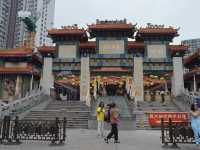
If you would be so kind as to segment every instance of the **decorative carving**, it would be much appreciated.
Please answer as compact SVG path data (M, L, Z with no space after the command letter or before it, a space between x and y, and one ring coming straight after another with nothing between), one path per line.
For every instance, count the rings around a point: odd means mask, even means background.
M125 23L126 25L127 21L126 19L120 20L115 19L117 20L102 20L96 19L96 24L118 24Z
M69 30L74 29L78 29L78 25L76 24L73 25L69 26L71 25L67 26L61 26L62 29L71 29Z
M164 25L159 25L155 24L155 25L151 23L147 23L147 28L164 28Z
M4 86L4 91L5 95L4 95L7 99L7 95L9 98L10 96L14 96L15 94L16 80L16 78L6 78L4 81L3 86L4 84L3 88Z

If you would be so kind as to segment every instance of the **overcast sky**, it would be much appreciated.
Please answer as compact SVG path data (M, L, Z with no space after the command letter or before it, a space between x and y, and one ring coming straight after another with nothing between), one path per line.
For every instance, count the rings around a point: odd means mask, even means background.
M126 18L128 22L132 22L133 24L138 23L137 27L144 26L148 23L159 24L165 24L165 26L169 26L180 27L180 31L179 32L181 36L178 38L176 38L176 43L184 39L196 38L200 38L200 0L56 0L55 19L55 27L60 27L63 25L68 25L77 24L82 27L84 27L88 24L95 23L96 19L122 19Z

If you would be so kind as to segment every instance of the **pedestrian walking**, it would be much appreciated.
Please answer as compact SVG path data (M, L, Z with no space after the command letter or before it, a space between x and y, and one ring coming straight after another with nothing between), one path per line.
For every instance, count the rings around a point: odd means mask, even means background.
M118 131L119 115L119 110L117 108L115 103L113 103L111 104L110 115L111 130L110 132L105 139L104 139L106 143L109 143L109 138L110 140L113 136L114 134L114 143L120 143L118 137Z
M197 108L196 104L192 104L191 107L191 126L193 130L195 139L195 142L198 149L200 149L200 136L199 138L200 132L200 116L199 118L200 113Z
M165 101L165 92L163 91L160 92L162 103L166 102Z
M104 103L101 101L99 104L99 105L96 110L97 116L97 121L98 125L97 128L98 136L99 136L103 137L104 135L104 124L105 114Z

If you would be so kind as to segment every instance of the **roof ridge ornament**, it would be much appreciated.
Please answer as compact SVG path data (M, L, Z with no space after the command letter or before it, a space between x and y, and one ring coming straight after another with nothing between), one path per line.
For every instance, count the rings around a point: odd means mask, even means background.
M160 25L149 23L147 23L147 28L157 29L162 28L166 27L164 25Z
M179 31L181 27L179 27L178 26L177 31Z
M127 21L125 17L123 20L119 20L117 19L113 20L109 20L105 19L105 20L96 19L96 24L127 24Z
M61 29L67 29L71 30L76 29L74 30L79 29L77 24L72 24L74 25L62 26L61 25Z

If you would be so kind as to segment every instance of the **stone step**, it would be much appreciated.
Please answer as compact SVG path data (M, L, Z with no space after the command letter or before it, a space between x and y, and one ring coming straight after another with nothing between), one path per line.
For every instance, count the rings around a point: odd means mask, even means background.
M79 124L72 123L68 123L65 125L70 126L88 126L87 122L83 123L77 123Z
M68 121L66 125L69 126L88 126L88 122L70 122L72 123L69 122L68 124Z
M72 118L64 116L59 116L61 117L57 116L27 116L29 117L24 117L24 119L33 119L31 118L36 119L43 119L48 120L48 118L50 118L55 119L56 117L61 118L67 117L66 118L67 120L78 121L83 121L81 120L85 121L83 120L88 120L88 117L83 117L85 118L81 117L77 117L77 118L72 117Z
M54 116L50 116L52 117L24 117L24 120L55 120L56 117ZM72 119L66 118L67 122L88 122L88 118L81 119L80 117L80 119L76 118L78 119ZM63 119L63 117L60 117L60 119Z
M79 126L75 125L77 126L67 126L67 128L72 129L70 128L75 129L88 129L88 126Z
M31 113L42 113L40 114L45 113L49 113L47 114L52 113L59 113L63 110L38 110L36 111L31 111ZM69 113L80 113L84 114L85 113L89 113L89 111L83 111L79 110L75 111L77 110L73 110L67 111L69 110L64 110L64 112Z
M163 109L138 109L141 111L154 112L167 112L165 111L170 112L176 112L178 110L174 109L165 109L167 110Z
M59 117L60 119L64 119L62 118L66 117L67 123L67 128L88 128L88 121L89 113L90 113L89 109L86 105L85 102L77 101L59 101L53 100L55 101L51 101L44 110L31 111L24 119L31 120L55 120L56 117Z
M89 118L87 117L75 117L77 118L73 117L61 116L27 116L23 118L45 118L43 119L48 118L54 118L55 120L56 117L60 118L64 118L64 117L69 120L86 120Z
M60 104L65 105L73 105L86 106L86 104L82 102L75 102L61 101L53 101L48 105L54 105L52 104L60 105L58 104L62 105Z
M44 115L48 116L53 115L64 115L62 114L66 115L77 116L81 115L79 116L88 116L88 113L83 113L77 112L79 113L72 112L74 113L68 112L64 112L54 113L50 114L52 113L37 113L33 112L35 113L31 113L28 115Z
M47 108L44 110L64 110L73 111L71 110L76 111L89 111L89 109L85 108L73 108L59 107L50 107L52 108Z
M66 105L68 106L64 105L59 105L55 106L57 105L53 105L51 106L47 106L46 109L57 108L79 108L90 109L88 107L82 106L74 106Z
M59 104L60 105L56 104L50 104L52 105L48 105L47 108L54 107L64 107L68 108L72 107L75 108L73 107L84 108L89 108L83 105L71 105Z
M53 101L48 105L53 105L54 104L58 105L62 104L66 105L70 104L68 105L75 105L84 106L88 106L84 103L80 102L63 102L65 101L61 102L57 101L58 102Z

